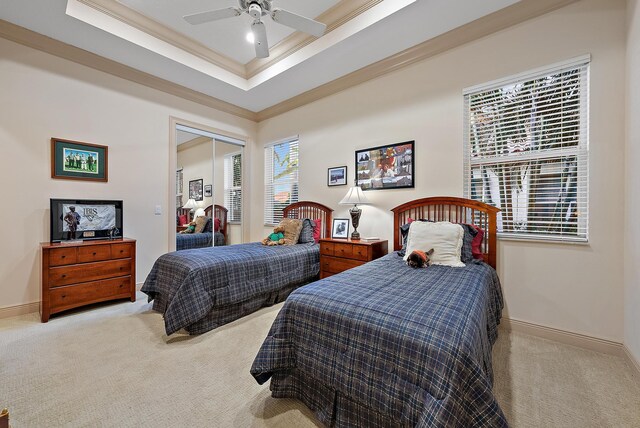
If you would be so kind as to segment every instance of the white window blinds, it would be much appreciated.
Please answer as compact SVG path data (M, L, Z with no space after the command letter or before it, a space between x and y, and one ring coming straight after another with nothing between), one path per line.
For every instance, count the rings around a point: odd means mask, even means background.
M497 219L499 236L542 240L583 241L588 240L588 153L589 57L581 58L516 77L465 90L464 179L466 197L493 205L501 209Z
M278 224L282 217L282 209L290 204L298 201L298 140L297 139L290 139L265 147L265 200L264 221L265 225L272 226Z
M240 222L242 213L242 157L241 153L235 153L224 156L224 204L228 211L228 222Z

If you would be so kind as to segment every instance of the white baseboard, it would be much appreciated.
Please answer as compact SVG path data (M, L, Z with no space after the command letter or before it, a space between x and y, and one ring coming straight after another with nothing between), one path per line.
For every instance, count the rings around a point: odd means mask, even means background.
M640 362L634 358L634 356L626 345L623 345L623 349L625 356L629 363L633 370L634 368L636 373L636 374L640 380Z
M512 331L523 333L542 338L586 349L621 357L625 357L622 343L573 332L540 325L515 319L502 318L500 326Z
M40 308L40 302L34 302L30 303L24 304L19 305L0 308L0 319L4 319L27 314L39 312ZM142 282L136 284L136 292L140 291L144 283Z
M0 308L0 319L4 319L27 314L39 312L40 302L33 302L31 303L23 304L19 305Z

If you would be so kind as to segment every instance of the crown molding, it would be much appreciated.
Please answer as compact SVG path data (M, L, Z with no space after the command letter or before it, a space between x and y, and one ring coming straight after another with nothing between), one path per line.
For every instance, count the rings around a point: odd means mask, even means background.
M295 32L270 48L270 57L263 59L254 59L245 65L217 52L201 43L177 31L142 14L115 0L76 0L79 2L156 38L172 45L228 71L244 79L249 79L313 42L316 38L300 32ZM327 24L327 34L385 0L342 0L315 19Z
M446 51L484 37L512 26L576 2L581 0L522 0L519 2L469 23L365 67L268 108L262 110L257 113L257 121L260 122L360 84L398 70Z
M316 38L301 32L295 32L270 48L270 56L264 59L256 58L246 64L246 78L251 78L278 62L283 60L294 53L316 40ZM343 0L317 17L316 20L327 25L325 35L346 23L385 0Z
M141 71L68 44L59 41L6 21L0 19L0 37L88 67L188 100L227 113L256 122L257 113L235 105Z
M209 137L201 136L200 136L193 139L177 145L177 151L179 152L184 151L204 143L213 143L213 139Z
M152 36L207 61L232 73L238 76L246 79L246 71L244 65L232 59L213 50L201 43L122 4L114 0L76 0L79 2Z

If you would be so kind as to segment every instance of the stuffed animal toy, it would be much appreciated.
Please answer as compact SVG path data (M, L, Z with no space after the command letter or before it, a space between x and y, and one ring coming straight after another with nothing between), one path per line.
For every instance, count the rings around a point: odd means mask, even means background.
M262 240L262 244L270 246L277 245L282 245L285 243L284 236L284 227L280 226L276 226L273 233L266 238Z
M179 232L181 234L191 234L195 233L196 222L194 221L193 221L189 223L187 228Z
M414 268L419 268L428 267L431 263L430 256L434 253L434 249L430 249L427 253L419 250L415 250L408 256L407 261L407 265Z

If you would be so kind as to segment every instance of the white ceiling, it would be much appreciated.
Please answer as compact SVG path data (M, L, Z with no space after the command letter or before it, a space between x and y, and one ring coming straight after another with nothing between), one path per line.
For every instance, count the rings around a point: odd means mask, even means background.
M207 63L175 47L160 43L121 22L104 15L95 19L89 24L66 14L67 0L2 0L0 4L0 18L61 41L186 87L256 112L274 105L406 49L520 1L516 0L399 0L386 0L252 78L246 79ZM125 4L136 7L147 16L153 17L178 31L196 31L178 26L183 13L218 8L220 4L235 3L231 0L119 0ZM312 0L275 0L295 13L310 11L311 15L321 12L335 2ZM242 17L230 19L231 23L239 24L242 41L222 39L205 43L221 53L230 46L245 43ZM247 58L244 52L231 53L238 58ZM267 27L280 26L266 18ZM193 38L207 37L201 34L188 33ZM77 0L68 1L78 6ZM93 12L84 14L88 19ZM173 10L179 17L172 17ZM206 24L212 27L219 23Z
M238 7L238 0L191 0L187 1L165 0L117 0L121 3L165 25L242 64L246 64L255 57L255 50L252 44L246 41L246 36L250 31L252 20L246 13L237 17L199 25L189 25L182 17L188 14L231 7ZM273 6L293 12L313 19L341 0L275 0ZM271 47L295 31L287 27L274 22L269 18L263 19L267 30L267 37Z

